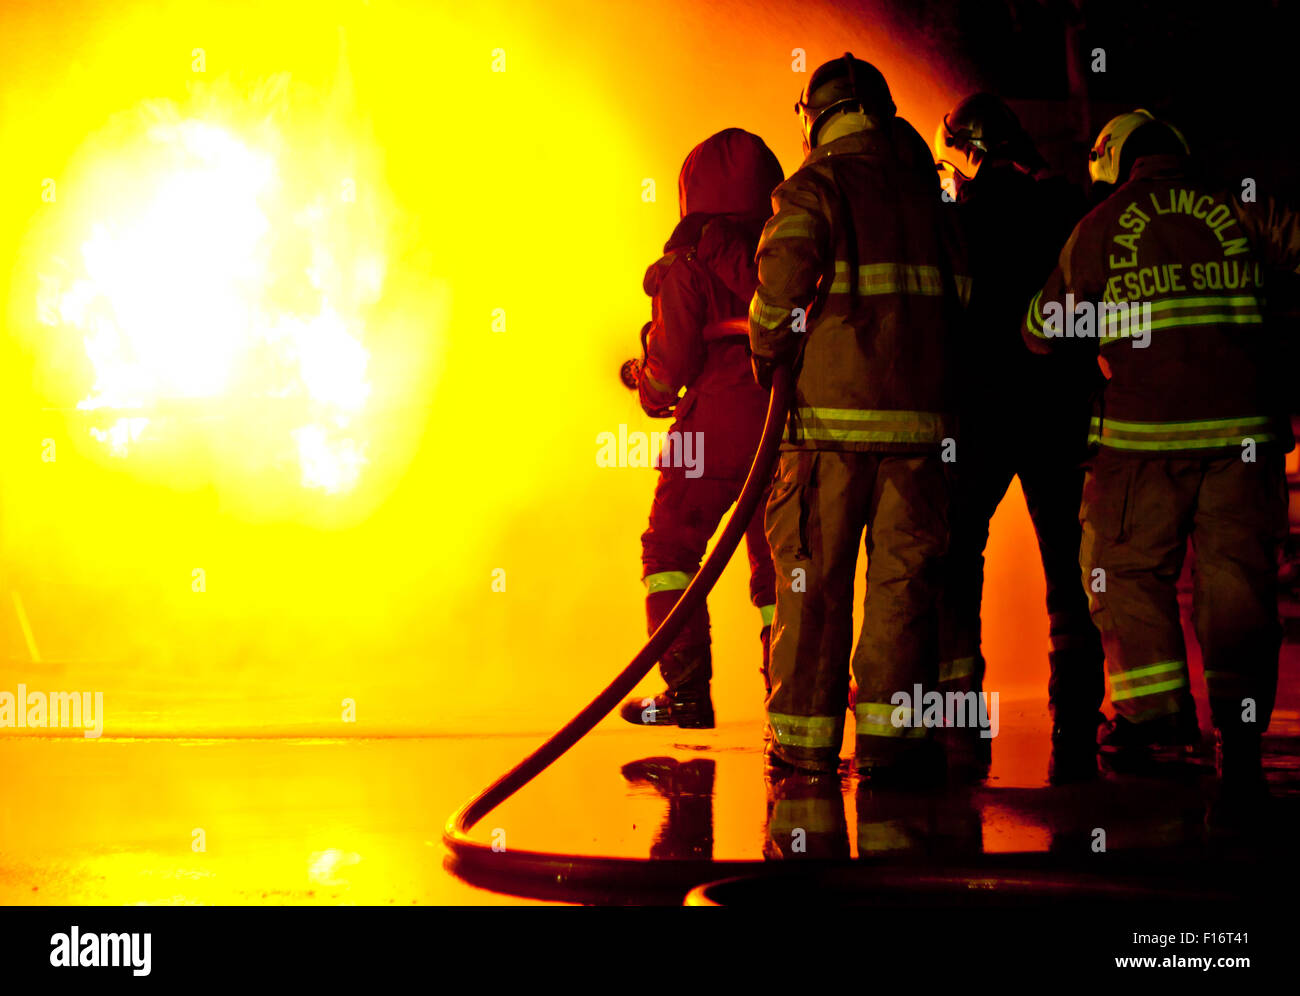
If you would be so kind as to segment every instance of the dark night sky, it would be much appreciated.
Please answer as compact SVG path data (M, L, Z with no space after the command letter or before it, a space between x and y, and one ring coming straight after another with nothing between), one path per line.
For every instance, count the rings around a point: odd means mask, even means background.
M1230 175L1254 175L1273 186L1293 186L1300 177L1295 134L1296 65L1300 58L1300 4L1259 0L1149 3L1129 0L910 0L893 5L896 25L941 60L948 60L954 76L1015 101L1069 101L1070 91L1067 51L1070 33L1082 62L1082 81L1092 105L1092 131L1113 114L1140 105L1166 115L1181 128L1209 168ZM1106 52L1106 72L1090 71L1091 52L1100 46Z

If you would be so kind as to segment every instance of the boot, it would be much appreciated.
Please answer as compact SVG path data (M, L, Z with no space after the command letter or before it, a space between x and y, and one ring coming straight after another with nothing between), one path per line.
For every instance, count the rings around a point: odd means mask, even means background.
M654 726L675 726L686 729L711 729L715 727L715 717L710 695L711 663L710 647L706 646L669 651L660 662L660 670L669 687L651 699L632 697L621 706L620 715L626 721L635 725Z
M1263 770L1261 738L1259 734L1236 729L1231 731L1216 730L1216 772L1218 776L1217 795L1207 809L1205 822L1209 832L1227 834L1245 832L1267 826L1272 800Z
M937 744L941 746L953 775L957 781L967 783L979 782L987 778L991 765L991 739L981 736L981 729L968 727L941 727L930 732Z
M857 759L857 770L863 780L869 782L872 788L893 789L915 789L922 790L942 786L946 779L947 761L943 746L934 738L928 738L900 746L888 752L893 756L868 758L860 755Z
M1098 776L1097 754L1098 746L1098 727L1105 723L1105 717L1099 712L1087 720L1061 720L1054 725L1051 736L1052 751L1049 759L1048 776L1049 784L1056 785L1076 783L1092 780Z
M652 726L674 726L685 729L713 729L717 724L707 684L702 692L679 689L666 689L652 698L631 698L624 702L620 710L621 717L626 721L635 725Z
M1194 708L1186 708L1177 712L1135 724L1122 716L1117 716L1102 726L1098 735L1098 746L1101 753L1109 755L1129 755L1164 761L1188 759L1200 744L1200 735Z

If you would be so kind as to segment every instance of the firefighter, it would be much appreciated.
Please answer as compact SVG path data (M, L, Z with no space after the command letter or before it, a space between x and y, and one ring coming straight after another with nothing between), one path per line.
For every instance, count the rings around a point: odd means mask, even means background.
M1189 537L1195 546L1194 624L1202 652L1218 748L1219 798L1206 815L1211 825L1257 815L1268 798L1259 754L1275 698L1281 631L1278 614L1277 551L1288 520L1283 454L1292 445L1269 379L1277 347L1265 330L1260 302L1265 266L1300 269L1300 218L1270 202L1244 203L1193 170L1182 135L1143 110L1109 121L1089 157L1092 178L1118 188L1079 223L1060 253L1058 266L1029 305L1021 332L1036 352L1059 351L1099 365L1107 379L1088 432L1096 451L1088 465L1083 496L1082 577L1103 643L1116 715L1099 736L1102 751L1141 757L1186 755L1199 741L1176 590Z
M856 680L856 764L869 779L910 783L935 775L935 755L913 695L917 684L933 691L937 677L936 602L948 531L948 486L940 451L950 437L949 338L958 312L957 283L969 290L956 233L943 212L934 164L924 140L896 112L886 81L874 66L847 54L815 70L797 105L806 157L800 169L773 193L774 215L764 230L758 249L759 285L750 307L750 341L759 383L768 383L776 364L792 364L796 392L765 517L778 579L766 748L769 765L823 773L837 770L848 690L854 572L864 530L869 561L864 623L851 666Z
M757 448L766 414L767 393L752 381L745 310L757 280L753 257L759 234L770 213L770 193L784 178L777 159L758 136L733 127L708 138L689 153L679 175L680 221L664 248L664 255L647 269L643 287L652 300L652 320L644 332L645 356L636 374L641 407L652 417L674 417L641 547L648 630L652 635L676 603L698 569L710 537L739 494ZM622 705L621 716L634 724L710 729L716 724L710 693L712 662L707 609L703 608L690 619L658 663L667 688L652 699L632 698ZM772 565L759 511L747 528L751 600L761 616L762 669L766 683L768 647L775 597ZM702 465L691 468L670 449L688 436L701 441L694 450Z
M998 97L980 92L963 100L940 123L934 145L939 166L948 169L970 255L973 289L958 400L962 446L953 465L955 489L949 559L941 605L940 687L945 691L982 693L985 668L980 623L985 551L990 521L1014 478L1018 476L1036 534L1045 578L1050 641L1048 699L1053 722L1049 780L1063 782L1096 775L1096 738L1104 689L1102 647L1078 579L1079 520L1089 396L1101 378L1095 368L1084 372L1058 357L1038 357L1023 349L1018 330L1028 301L1051 272L1057 253L1083 212L1083 195L1060 175L1050 172L1014 112ZM944 732L950 756L979 776L987 772L990 741L966 729Z

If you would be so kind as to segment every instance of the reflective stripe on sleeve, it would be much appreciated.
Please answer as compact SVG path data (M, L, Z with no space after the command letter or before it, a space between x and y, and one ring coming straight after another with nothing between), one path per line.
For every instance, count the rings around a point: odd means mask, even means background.
M790 316L791 312L785 309L765 304L757 294L751 299L748 315L751 322L759 327L769 331L779 328Z
M865 296L893 294L903 294L927 296L940 296L944 293L940 269L935 266L891 263L864 264L858 267L858 292ZM830 294L848 293L851 288L848 262L836 259L835 275L830 288Z

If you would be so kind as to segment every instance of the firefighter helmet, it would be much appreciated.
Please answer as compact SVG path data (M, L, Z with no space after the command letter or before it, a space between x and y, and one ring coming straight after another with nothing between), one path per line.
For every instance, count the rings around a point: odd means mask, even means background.
M1136 132L1145 126L1153 123L1161 125L1172 134L1185 153L1190 152L1187 141L1180 131L1168 122L1157 118L1150 111L1140 108L1111 119L1101 130L1095 143L1089 154L1089 176L1094 183L1101 182L1117 185L1122 182L1120 167L1124 144Z
M815 147L818 133L822 125L838 111L858 107L864 114L892 118L896 111L886 80L874 66L846 52L843 56L822 65L814 71L795 106L804 139L810 149Z
M941 171L952 174L955 183L959 184L974 178L982 162L989 158L1006 158L1017 162L1027 158L1033 161L1021 164L1027 167L1036 167L1041 164L1017 116L1005 102L992 94L976 93L962 100L943 118L936 131L934 142L934 155Z

